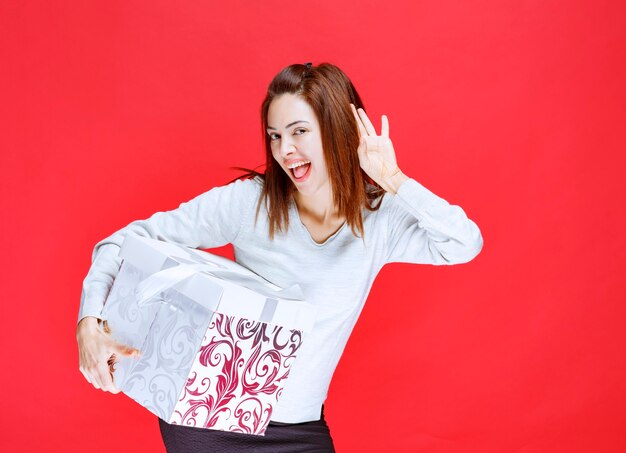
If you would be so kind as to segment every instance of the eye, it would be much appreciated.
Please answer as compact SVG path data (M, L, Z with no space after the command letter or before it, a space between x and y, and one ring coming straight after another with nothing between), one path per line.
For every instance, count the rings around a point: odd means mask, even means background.
M306 132L306 129L298 128L300 129L296 129L294 132L302 131L302 133ZM297 135L301 135L303 134L299 134Z
M271 141L277 140L276 139L275 137L280 137L277 134L271 133L269 135Z

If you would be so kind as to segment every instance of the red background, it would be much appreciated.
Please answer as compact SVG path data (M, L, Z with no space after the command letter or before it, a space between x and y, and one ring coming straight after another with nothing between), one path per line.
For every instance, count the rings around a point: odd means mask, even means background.
M3 352L0 450L7 451L163 451L155 417L125 396L95 391L78 371L75 326L81 286L96 242L131 221L170 208L236 176L229 166L254 166L263 163L258 113L265 90L273 75L289 63L337 63L352 79L378 129L382 113L387 114L398 161L404 172L453 204L459 204L481 229L485 245L480 255L468 264L446 267L393 264L383 268L337 369L326 404L327 419L339 452L620 452L626 450L624 230L624 167L626 103L625 7L618 1L519 1L293 2L275 1L183 2L143 1L69 2L3 2L0 8L1 52L0 95L2 289L0 338Z

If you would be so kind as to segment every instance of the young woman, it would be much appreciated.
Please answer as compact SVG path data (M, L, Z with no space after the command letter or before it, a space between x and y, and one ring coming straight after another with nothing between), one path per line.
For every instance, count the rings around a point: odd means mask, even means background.
M137 351L114 342L98 325L102 306L122 260L116 255L127 232L204 249L233 243L236 261L282 288L299 283L308 301L318 307L317 322L300 349L264 437L173 425L159 421L164 442L169 452L208 451L245 451L248 447L258 452L334 452L332 439L322 412L331 378L377 274L387 262L449 265L468 262L480 252L483 243L480 230L459 206L449 204L400 170L389 134L389 121L384 114L379 135L365 112L360 97L347 76L333 64L287 66L271 81L261 111L266 153L265 173L250 170L243 177L212 189L168 212L157 212L148 219L135 221L95 245L92 267L84 281L77 331L81 372L95 388L117 393L107 362L113 354L135 355Z

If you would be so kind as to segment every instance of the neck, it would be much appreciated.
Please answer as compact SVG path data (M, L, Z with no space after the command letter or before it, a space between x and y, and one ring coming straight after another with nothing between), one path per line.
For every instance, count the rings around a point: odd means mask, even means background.
M331 222L337 220L339 217L338 209L334 203L332 191L329 186L327 190L321 190L313 194L304 195L297 190L294 193L294 198L299 211L315 219L321 223Z

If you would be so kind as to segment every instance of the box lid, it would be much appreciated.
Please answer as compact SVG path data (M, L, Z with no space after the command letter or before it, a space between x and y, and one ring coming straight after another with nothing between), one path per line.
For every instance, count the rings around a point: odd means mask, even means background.
M248 319L285 326L291 329L310 331L315 321L316 307L306 302L301 288L297 285L282 289L241 265L229 259L196 249L140 236L130 233L125 236L119 255L151 275L142 282L140 297L145 301L168 288L174 288L186 296L211 310ZM215 284L219 284L224 289L219 300L215 297Z

